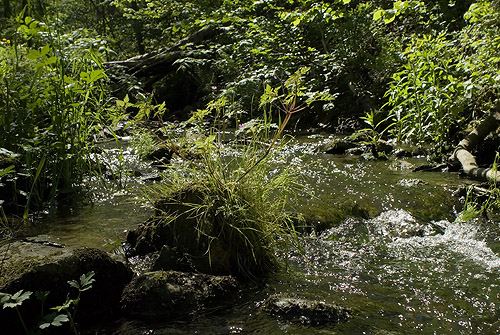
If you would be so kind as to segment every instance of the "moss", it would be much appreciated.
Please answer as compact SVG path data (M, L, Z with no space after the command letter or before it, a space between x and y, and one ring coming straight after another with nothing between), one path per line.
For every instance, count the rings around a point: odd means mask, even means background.
M159 281L164 281L168 280L168 273L165 271L154 271L146 273L145 272L144 276L149 276L149 277Z
M346 218L353 217L365 219L369 219L372 215L373 210L360 204L350 199L344 200L340 202L336 202L330 199L316 203L304 210L302 214L306 223L306 228L313 228L318 231L322 231L340 225Z
M21 277L24 273L28 272L40 264L40 259L29 258L16 262L11 262L4 264L0 267L0 271L2 274L0 277L0 288L4 287L10 282L14 279Z
M66 254L59 249L54 248L49 254L46 249L28 243L16 242L5 245L0 248L0 254L3 260L0 264L0 290L8 284L45 263L47 258L58 258Z

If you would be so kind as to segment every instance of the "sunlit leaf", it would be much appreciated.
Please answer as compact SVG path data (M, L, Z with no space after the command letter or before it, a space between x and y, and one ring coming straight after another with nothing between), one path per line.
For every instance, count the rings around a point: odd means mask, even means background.
M55 312L44 316L43 321L39 326L40 329L45 329L51 326L55 326L58 327L62 325L64 323L69 321L69 317L65 314L59 314Z
M5 302L3 304L3 308L14 308L20 306L25 300L29 299L32 293L31 291L27 291L25 292L22 290L18 291L18 292L11 296L9 296L9 299ZM6 298L2 298L2 302L4 299Z
M382 18L385 13L386 12L382 9L380 9L376 11L373 14L373 20L378 20Z

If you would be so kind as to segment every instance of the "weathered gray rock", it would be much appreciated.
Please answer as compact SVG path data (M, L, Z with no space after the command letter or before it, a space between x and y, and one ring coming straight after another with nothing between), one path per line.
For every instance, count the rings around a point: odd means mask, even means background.
M334 324L347 321L351 314L350 310L342 307L315 300L311 300L291 294L274 294L269 297L262 303L261 308L265 313L288 321L311 325L315 325Z
M154 271L146 273L134 278L130 284L125 288L121 301L123 311L126 315L142 319L175 318L186 318L201 310L209 304L211 308L236 294L237 282L233 276L218 276L172 271Z
M63 304L69 294L71 298L76 298L78 292L68 284L68 280L78 280L81 275L93 271L95 281L90 290L83 292L78 309L78 316L82 319L91 319L95 321L101 318L105 318L119 311L119 305L121 293L124 287L131 279L133 273L122 263L113 259L106 253L98 249L65 247L55 244L24 241L18 241L0 246L0 292L13 294L21 290L34 292L39 291L51 291L44 305L46 309ZM41 306L40 302L33 296L22 304L23 315L28 321L38 315ZM0 323L17 321L17 317L12 309L0 309Z

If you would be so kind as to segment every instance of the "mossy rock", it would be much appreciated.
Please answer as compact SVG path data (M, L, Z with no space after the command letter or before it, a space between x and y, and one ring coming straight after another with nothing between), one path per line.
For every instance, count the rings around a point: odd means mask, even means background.
M347 150L355 148L359 146L359 144L354 142L347 139L339 138L335 138L325 143L320 150L325 153L328 154L336 154L341 155L345 154Z
M155 147L153 151L149 153L146 157L146 159L155 160L161 160L165 159L169 161L171 158L173 153L169 146L165 144L160 144Z
M155 203L156 215L148 220L137 229L129 232L127 240L131 247L128 256L145 255L156 252L160 255L153 268L157 270L169 270L192 271L215 275L231 275L252 277L277 267L277 261L274 254L263 246L249 246L245 236L239 232L241 221L233 225L228 223L224 214L220 209L225 207L224 200L217 195L208 193L199 189L193 185L186 185L186 187L171 194ZM203 224L199 222L200 216L196 209L199 205L211 207L203 215ZM250 237L255 239L259 233L248 224L240 229L256 235Z
M161 169L162 168L170 164L171 158L172 160L173 152L169 145L163 144L158 144L151 152L147 154L145 158L148 160L153 161L153 165Z
M172 271L153 271L135 277L129 285L124 290L121 301L123 311L126 315L142 319L162 320L176 318L189 318L200 312L206 307L220 306L227 302L229 297L234 296L238 286L236 279L230 276L218 276Z
M365 219L369 219L372 215L374 211L351 200L346 200L338 202L332 200L314 204L306 209L308 210L302 213L307 227L312 228L318 232L320 232L339 225L345 220L350 217Z

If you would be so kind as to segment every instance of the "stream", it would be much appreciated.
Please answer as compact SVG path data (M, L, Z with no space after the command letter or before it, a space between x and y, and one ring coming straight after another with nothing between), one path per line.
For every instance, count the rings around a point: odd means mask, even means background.
M331 204L355 204L369 214L367 219L349 215L329 229L309 234L302 239L305 255L289 254L290 269L273 275L263 284L257 284L235 297L231 306L220 310L215 309L193 320L169 320L153 324L136 321L121 321L95 329L92 334L366 334L496 334L500 329L500 281L500 226L497 220L478 219L462 222L457 217L460 205L453 193L460 185L473 183L453 173L429 172L412 172L413 168L426 162L417 158L392 158L387 161L364 161L358 156L340 156L316 153L326 136L302 136L276 159L276 164L293 164L302 175L309 195L298 206L316 221L329 220ZM93 202L83 201L80 205L60 206L59 210L44 219L48 223L37 237L67 245L96 247L109 251L116 249L126 232L145 220L153 211L142 202L139 190L155 176L156 171L138 160L134 152L125 146L106 147L111 164L126 164L132 174L118 176L125 189L95 187ZM341 305L352 310L353 317L343 324L316 327L280 321L261 312L258 306L270 293L295 292L308 298Z

